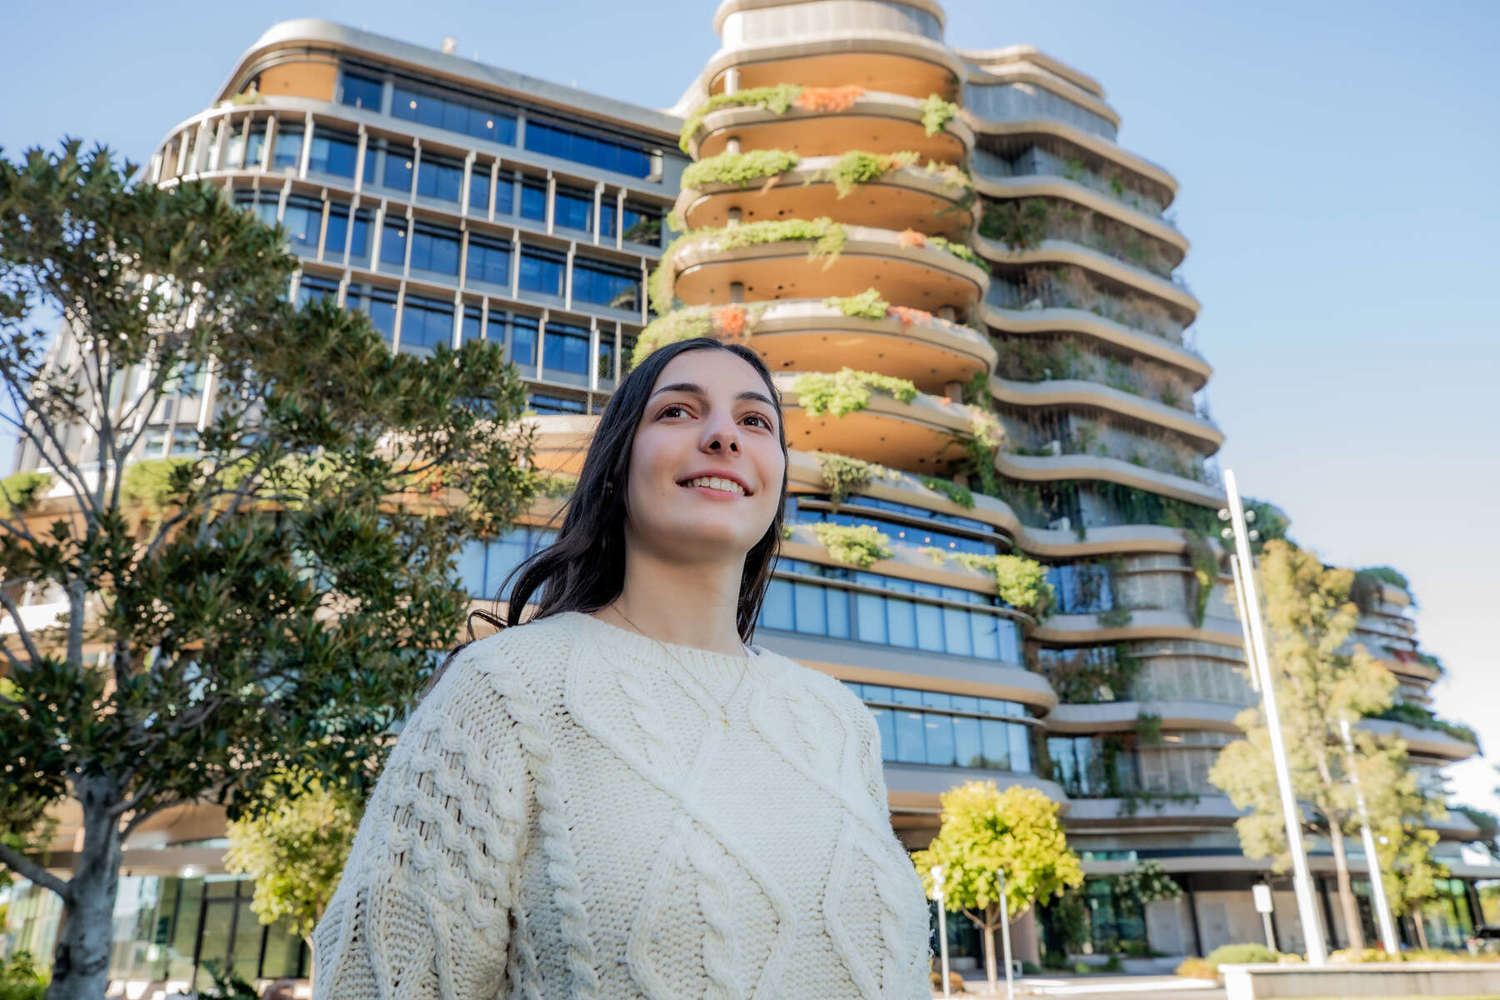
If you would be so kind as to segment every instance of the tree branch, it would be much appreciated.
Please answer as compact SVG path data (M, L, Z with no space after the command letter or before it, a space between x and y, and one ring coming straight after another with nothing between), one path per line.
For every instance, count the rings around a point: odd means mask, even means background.
M4 842L0 840L0 862L16 873L36 884L43 886L55 892L65 901L72 902L72 889L71 884L50 873L40 864L31 860Z
M0 603L15 621L17 628L17 633L33 662L41 661L42 657L32 638L29 630L21 618L19 610L12 597L0 588Z

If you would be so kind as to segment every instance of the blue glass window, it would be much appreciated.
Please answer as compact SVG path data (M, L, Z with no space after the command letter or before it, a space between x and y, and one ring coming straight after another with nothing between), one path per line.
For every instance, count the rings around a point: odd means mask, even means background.
M627 203L625 209L623 240L649 245L660 245L663 214L660 210Z
M608 138L559 124L529 117L526 126L525 149L641 178L649 176L651 172L651 156L640 146Z
M598 380L602 383L611 382L615 377L615 356L613 335L601 330L599 337L596 358L596 371Z
M340 82L340 102L345 105L380 112L383 87L379 79L346 71L342 74Z
M491 179L491 171L489 165L475 163L471 170L469 196L469 207L475 211L487 213L490 201Z
M363 303L374 328L380 333L388 344L394 341L396 320L396 291L380 288L373 288L368 291Z
M488 598L503 599L499 591L509 574L526 559L555 541L557 532L535 527L520 527L493 541L470 541L460 552L458 567L463 585L471 595Z
M520 216L541 222L545 220L546 214L547 185L545 181L526 179L521 184L521 201Z
M453 303L416 296L407 295L404 301L399 349L402 353L426 355L437 345L451 345L453 332Z
M1056 612L1061 613L1095 613L1110 610L1114 605L1109 573L1105 566L1092 563L1073 563L1051 566L1046 570L1046 579L1053 587L1056 597Z
M309 153L309 171L353 179L358 153L358 138L354 135L329 131L320 127L315 129Z
M279 196L272 192L262 192L258 194L254 191L244 190L235 191L234 202L237 207L252 210L260 219L264 223L269 226L277 226L277 215L279 207Z
M315 299L336 299L338 292L339 284L338 280L310 274L304 274L299 282L297 301L298 307L303 306Z
M374 214L370 209L360 209L355 212L353 227L350 240L349 258L348 263L353 264L367 265L369 261Z
M476 305L469 305L464 308L462 324L460 332L460 345L469 341L484 339L484 335L482 323L482 309Z
M331 201L328 207L328 215L324 243L324 259L342 260L349 233L349 205Z
M421 159L418 172L416 195L455 203L459 202L462 185L463 169L462 162L435 155L424 153Z
M590 334L588 329L550 321L546 327L544 354L545 370L552 372L586 376L589 371L588 365Z
M413 227L411 254L411 266L413 270L452 276L456 276L459 270L460 248L460 235L457 231L422 222L416 222Z
M547 394L531 393L528 397L528 406L537 413L563 414L584 413L588 412L584 400Z
M381 183L384 187L407 194L411 192L414 167L414 152L411 148L389 147L384 154L384 166Z
M407 224L405 219L388 217L384 223L381 240L380 255L382 270L391 270L400 271L404 266L406 257Z
M510 241L488 236L483 236L470 232L466 276L469 282L480 282L508 288L510 283Z
M322 201L302 195L293 195L288 198L282 223L288 232L293 249L310 254L315 254L322 225Z
M500 171L496 180L495 197L495 213L499 215L508 215L514 213L515 193L515 173L508 171Z
M989 704L977 708L973 698L942 693L845 682L868 706L880 730L883 760L894 762L1031 772L1030 732L1026 724L1009 720L1026 718L1025 708L1018 703L981 700Z
M391 114L396 117L433 127L506 144L514 144L515 118L511 112L481 103L467 101L403 83L398 83L393 89Z
M616 264L575 257L573 281L573 296L577 300L624 310L639 310L641 298L640 293L641 280L639 270Z
M522 314L512 314L510 321L510 334L508 360L520 365L535 366L537 361L537 354L539 323L537 318Z
M521 290L559 297L563 295L566 264L566 254L527 246L521 250L519 281Z
M290 127L278 122L272 168L299 167L303 140L303 130L299 127Z
M262 165L266 145L266 137L267 125L265 121L259 121L252 125L246 138L244 166L248 168Z
M592 232L592 223L594 200L592 193L569 188L557 187L554 214L554 224L559 227L563 227L585 232Z
M617 230L617 219L618 215L616 203L613 199L607 197L600 200L600 232L602 236L609 237L614 236Z

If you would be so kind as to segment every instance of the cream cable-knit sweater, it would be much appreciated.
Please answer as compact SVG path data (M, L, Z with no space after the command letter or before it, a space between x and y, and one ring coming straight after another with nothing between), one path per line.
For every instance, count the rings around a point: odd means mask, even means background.
M338 890L314 933L315 995L319 1000L552 998L767 1000L919 1000L929 997L928 911L920 881L890 827L876 726L859 699L836 680L757 646L749 659L671 645L674 663L653 640L573 612L504 631L465 648L407 722L369 803ZM722 703L748 664L749 671L727 710L731 725L682 672L688 670Z

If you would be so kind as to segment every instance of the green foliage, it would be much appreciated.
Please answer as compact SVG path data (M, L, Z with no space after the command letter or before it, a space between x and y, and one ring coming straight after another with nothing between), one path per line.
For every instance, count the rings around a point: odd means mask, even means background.
M1183 890L1177 881L1167 873L1159 862L1146 859L1127 872L1110 876L1112 888L1117 898L1136 898L1142 905L1179 898L1183 895Z
M726 107L759 107L777 115L785 114L801 94L803 87L791 84L779 85L744 89L733 93L712 95L686 118L679 134L679 147L683 153L689 153L691 142L701 128L705 117L713 111Z
M1158 714L1141 711L1137 716L1134 727L1138 744L1143 746L1156 745L1163 743L1162 717Z
M974 496L971 490L966 487L949 480L924 477L921 482L928 489L941 494L960 507L971 509L975 506Z
M978 407L970 407L970 427L968 431L955 433L945 449L957 448L960 454L955 471L977 481L981 493L990 496L999 496L1001 488L1000 478L994 464L996 452L1003 442L1003 429L994 414Z
M1263 944L1251 943L1226 944L1212 950L1206 958L1209 963L1216 967L1227 964L1272 963L1278 961L1278 953Z
M1466 805L1449 806L1451 811L1461 814L1477 827L1479 831L1477 840L1473 842L1484 849L1493 859L1500 860L1500 819L1494 814L1478 808Z
M1477 734L1472 727L1442 719L1425 707L1405 702L1393 704L1377 712L1372 713L1370 717L1409 724L1424 729L1442 732L1457 739L1463 740L1472 744L1477 748L1479 744Z
M922 122L927 136L933 136L945 130L948 123L958 112L958 105L945 100L939 94L931 94L922 103Z
M847 238L847 228L825 216L811 220L798 219L770 220L742 224L716 229L704 229L680 235L666 248L657 266L648 278L648 291L652 308L660 317L668 314L674 306L675 257L685 243L710 240L720 249L732 249L779 242L807 241L813 244L808 253L808 260L824 259L829 266L841 255Z
M636 339L631 356L631 368L636 367L654 351L672 343L711 335L712 325L708 309L681 309L664 312L644 327Z
M1058 805L1037 789L1015 785L1000 791L993 781L971 781L941 794L941 830L925 850L913 852L912 859L930 897L934 891L933 868L943 868L944 907L951 912L963 912L983 933L988 969L994 969L994 932L1001 923L1001 880L1010 917L1015 920L1036 904L1060 896L1083 883L1082 869L1076 854L1069 848L1058 814Z
M102 995L120 844L141 823L183 802L216 801L237 817L276 771L290 767L320 772L325 781L361 791L378 775L396 723L425 685L434 651L450 645L469 604L454 562L466 540L505 532L535 493L530 431L518 422L525 389L497 344L474 342L424 358L393 353L364 316L319 300L300 308L285 297L295 265L282 234L228 203L219 187L188 182L164 188L139 184L104 149L84 156L75 142L54 155L33 149L21 165L0 159L0 376L27 441L54 472L71 515L39 533L14 516L0 516L0 560L8 584L34 581L70 595L63 626L38 633L22 624L7 671L14 692L0 704L9 770L0 788L0 834L26 834L56 805L77 799L85 832L71 879L48 873L0 839L0 863L64 896L61 946L75 950L66 995ZM197 459L129 468L142 413L151 413L176 391L177 372L213 366L218 389ZM64 334L76 349L49 355L50 337L26 325L29 317L67 310L75 318ZM92 442L85 456L53 445L80 435ZM128 381L134 402L122 410L113 396Z
M0 1000L43 1000L47 989L48 978L38 966L29 952L23 950L13 953L0 967Z
M782 150L754 150L740 153L726 152L688 165L683 171L681 185L683 189L701 189L708 185L744 186L779 175L796 167L801 158L795 153Z
M536 487L537 495L560 499L564 499L572 495L578 483L578 477L564 474L541 473L538 477Z
M1408 579L1400 572L1389 566L1365 567L1357 572L1364 574L1405 591L1410 591L1410 585Z
M1131 699L1141 667L1140 661L1125 643L1117 643L1112 646L1076 649L1051 650L1039 662L1039 671L1046 677L1061 701L1071 704L1104 703Z
M890 558L893 554L889 537L870 524L844 525L827 522L819 522L812 525L814 533L836 561L864 569L880 560Z
M232 968L223 968L216 960L208 959L204 964L212 980L212 986L198 994L200 1000L259 1000L259 994L252 983L245 980Z
M872 391L881 391L902 402L911 402L918 394L915 385L908 380L872 372L858 371L845 367L836 373L808 372L798 375L791 385L800 405L808 415L816 417L824 414L840 417L863 410L868 406Z
M987 203L979 226L980 235L1000 241L1012 250L1022 250L1037 247L1045 237L1049 213L1047 204L1044 200L1032 198Z
M258 797L251 812L229 823L225 866L228 872L252 876L254 891L251 907L264 925L286 917L295 933L308 938L337 886L355 836L362 808L350 790L327 786L315 776L280 771Z
M1000 599L1015 608L1039 618L1048 614L1055 601L1053 587L1045 580L1045 567L1033 560L1020 556L1008 554L993 555L972 553L953 553L951 559L968 568L990 573L995 579L996 592Z
M930 245L942 250L957 258L977 267L987 274L991 273L991 265L965 244L950 240L941 236L932 235L926 237L926 242Z
M915 152L900 152L889 154L874 154L861 151L849 151L844 154L829 168L821 173L821 180L833 182L840 200L851 193L856 186L876 181L893 170L912 165L919 157Z
M873 287L864 292L846 297L830 297L825 300L825 305L836 309L847 317L877 320L886 318L889 305Z
M1219 552L1207 536L1189 530L1186 534L1188 558L1194 574L1195 586L1193 597L1192 619L1195 627L1202 628L1208 603L1219 575Z
M835 507L850 496L865 489L875 477L890 479L898 478L899 474L880 465L841 455L828 453L818 453L816 457L824 484L828 488L830 500Z
M1118 628L1129 624L1133 619L1133 612L1127 607L1117 605L1104 611L1098 612L1095 617L1098 624L1107 627Z
M0 480L0 515L7 515L13 513L23 513L33 508L43 494L49 490L55 478L50 473L40 472L19 472Z

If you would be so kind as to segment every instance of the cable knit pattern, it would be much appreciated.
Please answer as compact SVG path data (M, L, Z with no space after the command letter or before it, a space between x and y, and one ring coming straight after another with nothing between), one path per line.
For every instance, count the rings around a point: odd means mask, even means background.
M408 721L371 799L338 891L314 934L317 1000L558 1000L562 998L758 1000L920 1000L930 995L927 908L919 880L889 825L877 728L860 701L837 681L758 647L750 660L652 641L582 614L565 614L502 632L468 646ZM745 672L722 726L719 704Z

